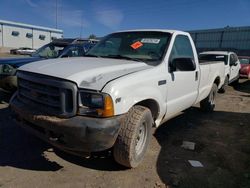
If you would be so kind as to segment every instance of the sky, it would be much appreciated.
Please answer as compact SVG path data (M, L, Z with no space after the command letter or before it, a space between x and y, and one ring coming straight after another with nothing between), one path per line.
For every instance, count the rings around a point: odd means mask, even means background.
M0 20L5 20L55 28L64 30L64 37L88 37L91 33L100 37L112 32L119 30L156 28L154 29L168 29L189 30L219 28L229 26L250 26L250 0L161 0L112 0L38 0L0 0Z

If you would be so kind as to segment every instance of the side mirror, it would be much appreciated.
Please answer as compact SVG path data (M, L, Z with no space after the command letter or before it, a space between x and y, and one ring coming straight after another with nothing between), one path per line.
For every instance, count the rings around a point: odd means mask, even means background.
M196 65L193 59L191 58L176 58L172 60L169 65L170 67L170 72L181 71L192 71L196 70Z

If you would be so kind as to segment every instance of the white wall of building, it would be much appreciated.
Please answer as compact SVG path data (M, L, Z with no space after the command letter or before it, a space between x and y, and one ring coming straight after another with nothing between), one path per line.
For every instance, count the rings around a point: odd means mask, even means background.
M23 28L11 26L5 25L3 25L3 46L7 47L11 47L15 48L20 47L31 47L32 49L32 38L27 38L26 35L28 33L32 33L32 29ZM13 32L17 32L20 33L16 36L12 34Z
M51 42L50 32L41 31L37 30L33 30L34 46L35 49L39 48L44 45L50 42ZM44 39L41 37L45 36L45 38Z
M3 26L4 25L0 24L0 47L4 46L3 45L2 43L3 39Z
M56 29L37 26L19 23L0 20L0 48L11 48L28 47L37 49L46 44L52 41L53 38L62 38L63 36L63 31L61 30ZM13 34L13 32L19 34L17 35ZM30 36L27 36L27 32L28 34Z
M59 33L51 32L51 38L52 40L56 38L63 38L63 37L62 33Z

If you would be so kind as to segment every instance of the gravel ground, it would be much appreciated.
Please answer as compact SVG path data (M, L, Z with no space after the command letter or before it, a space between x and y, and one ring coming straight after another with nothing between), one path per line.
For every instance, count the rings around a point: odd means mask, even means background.
M8 103L9 96L0 91L0 187L107 187L111 188L126 187L130 188L135 187L181 187L198 188L202 187L217 188L231 188L239 187L246 188L250 186L250 80L241 80L240 85L234 88L230 86L225 94L218 94L217 103L215 112L210 114L201 112L197 106L192 107L182 114L156 129L149 148L143 163L137 169L127 169L115 163L110 153L111 152L99 153L89 158L80 158L61 152L33 136L27 133L12 121L8 107ZM183 140L187 141L196 142L195 150L186 150L181 147ZM205 166L201 168L194 168L188 162L188 160L198 160Z

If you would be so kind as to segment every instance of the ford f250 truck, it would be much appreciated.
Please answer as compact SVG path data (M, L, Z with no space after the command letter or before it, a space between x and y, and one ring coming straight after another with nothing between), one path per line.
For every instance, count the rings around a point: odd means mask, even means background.
M10 105L15 114L16 120L25 128L29 130L34 134L59 148L72 154L83 155L87 153L107 150L112 148L114 157L117 162L127 167L135 167L142 161L151 137L151 130L153 126L157 127L186 109L199 102L202 109L206 111L213 111L215 104L215 98L217 91L224 83L224 62L211 63L207 62L198 62L198 56L193 42L189 34L185 32L170 30L134 30L118 32L108 35L87 53L87 57L47 60L22 66L17 72L18 82L18 90L11 100Z

